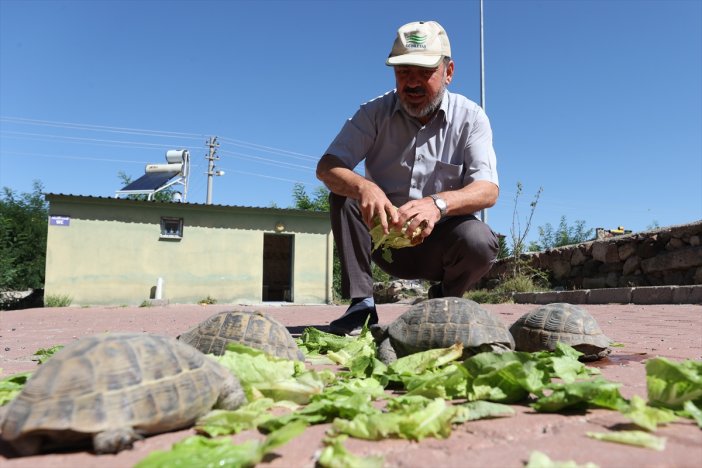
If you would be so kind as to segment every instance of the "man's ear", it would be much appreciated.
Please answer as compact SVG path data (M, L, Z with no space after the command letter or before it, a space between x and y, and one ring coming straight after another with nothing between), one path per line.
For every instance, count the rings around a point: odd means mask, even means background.
M454 70L454 63L451 59L446 67L446 75L445 84L448 85L452 81Z

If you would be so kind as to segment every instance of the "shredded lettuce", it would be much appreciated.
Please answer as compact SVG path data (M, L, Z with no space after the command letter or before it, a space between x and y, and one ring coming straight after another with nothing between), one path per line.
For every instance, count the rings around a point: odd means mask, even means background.
M188 437L179 442L175 443L169 451L154 451L136 464L134 468L185 468L195 466L209 467L222 466L251 467L261 462L266 454L270 453L276 448L285 444L303 432L307 425L301 422L296 422L285 426L272 433L263 441L256 441L250 440L238 445L233 443L229 437L211 439L206 437L197 435Z
M678 410L682 409L686 401L691 401L698 407L702 407L702 361L685 360L678 362L671 361L665 358L659 357L646 361L646 378L649 404L653 406L662 407Z
M409 247L413 246L413 239L417 237L426 226L421 225L413 232L408 234L407 229L411 221L406 222L400 231L391 227L387 235L384 232L378 216L373 219L373 226L370 230L370 233L373 245L372 252L381 249L383 259L392 264L392 255L390 249L396 249Z
M621 431L617 432L610 432L606 433L592 432L587 432L587 436L597 440L612 442L648 448L659 451L663 451L665 449L666 441L666 437L658 437L643 431Z
M360 457L353 454L344 447L343 442L348 436L343 435L339 435L335 437L327 437L324 441L325 447L322 451L316 464L322 468L381 468L384 463L384 459L380 456Z
M631 419L633 423L642 428L649 431L656 431L658 424L665 424L677 420L678 418L673 411L666 408L656 408L647 405L644 399L638 396L634 395L630 401L628 407L621 410L622 414Z
M538 451L533 451L530 456L525 468L598 468L598 465L589 462L583 465L579 465L574 461L552 461L545 453Z
M0 406L4 406L15 398L20 392L32 374L31 372L23 372L8 376L4 378L0 379Z

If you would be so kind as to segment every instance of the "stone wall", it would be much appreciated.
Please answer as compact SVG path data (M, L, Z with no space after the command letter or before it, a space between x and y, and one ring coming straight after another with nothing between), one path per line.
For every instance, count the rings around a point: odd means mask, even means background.
M552 287L566 289L585 289L672 285L689 285L702 284L702 220L693 223L607 238L523 255L522 259L532 266L546 272L549 276ZM478 287L493 287L511 268L511 259L507 258L497 262Z

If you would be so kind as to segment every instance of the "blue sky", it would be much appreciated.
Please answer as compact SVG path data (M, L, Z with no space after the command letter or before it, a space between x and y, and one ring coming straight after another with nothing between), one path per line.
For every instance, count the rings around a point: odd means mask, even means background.
M0 0L0 185L21 193L31 191L33 180L40 180L47 192L111 197L121 186L118 174L122 170L136 180L147 163L164 163L167 148L189 148L192 160L188 202L206 202L206 138L220 137L218 169L226 173L213 181L213 203L231 205L289 207L294 182L303 182L310 193L320 186L313 173L316 162L343 124L362 103L395 87L391 68L384 65L398 26L414 20L437 20L448 30L457 69L450 89L479 103L479 5L477 1L103 1L52 1ZM702 1L485 0L486 110L492 122L502 195L487 217L494 230L510 235L517 182L525 187L518 206L522 229L535 191L544 188L534 215L531 239L536 239L536 226L584 220L588 228L622 226L637 231L702 219Z

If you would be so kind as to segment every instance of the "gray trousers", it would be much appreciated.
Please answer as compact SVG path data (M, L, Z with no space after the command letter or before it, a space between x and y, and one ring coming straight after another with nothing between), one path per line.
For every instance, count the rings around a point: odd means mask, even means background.
M373 281L371 271L371 260L392 276L403 279L419 279L442 282L444 296L459 297L488 272L495 260L498 250L498 239L489 226L471 215L449 217L436 225L430 236L417 246L392 250L392 262L386 262L382 257L380 248L371 255L372 243L368 229L363 220L356 200L330 193L330 214L333 233L341 263L343 298L373 297Z

